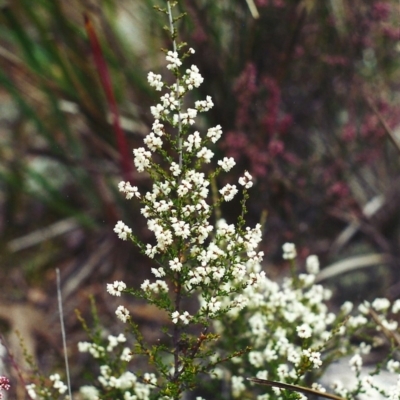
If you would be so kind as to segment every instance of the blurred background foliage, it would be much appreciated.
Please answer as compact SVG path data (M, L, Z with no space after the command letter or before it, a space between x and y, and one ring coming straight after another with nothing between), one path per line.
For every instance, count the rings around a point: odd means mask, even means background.
M232 155L239 164L224 180L236 179L247 168L257 179L250 203L249 223L256 223L264 210L267 214L263 244L268 274L280 276L287 266L280 261L281 245L289 240L297 243L300 262L311 253L318 254L325 265L345 260L348 264L334 264L327 276L344 297L387 295L393 297L400 295L399 253L400 147L399 113L400 9L396 0L181 0L178 7L188 15L180 24L181 38L197 51L190 61L198 66L206 81L194 95L199 99L211 94L216 107L198 122L198 129L222 124L225 135L215 150L218 156ZM72 311L76 306L86 312L88 292L97 296L99 306L112 324L114 308L104 291L105 282L123 277L126 282L137 286L148 273L148 262L129 244L120 242L112 231L115 222L121 218L144 240L151 240L137 204L124 200L116 189L118 181L129 179L143 190L150 188L149 178L127 168L126 153L141 145L153 122L149 109L157 97L145 82L148 71L163 72L164 60L159 48L169 46L162 15L152 10L152 0L68 0L34 0L1 1L0 12L0 203L1 300L6 306L0 317L9 331L19 324L8 312L13 305L30 304L50 316L49 327L55 320L55 267L61 269L71 343L83 337ZM121 142L110 112L110 103L82 16L87 15L99 39L108 70L126 142ZM157 317L142 306L133 304L134 313L151 327ZM24 333L48 338L54 327L49 330L33 321ZM227 219L235 219L239 205L235 203L225 210ZM50 356L33 341L30 349L40 358Z

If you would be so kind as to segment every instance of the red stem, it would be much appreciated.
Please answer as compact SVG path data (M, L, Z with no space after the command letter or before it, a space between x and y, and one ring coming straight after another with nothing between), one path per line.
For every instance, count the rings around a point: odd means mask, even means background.
M121 170L125 180L132 182L132 164L128 149L128 144L124 133L121 127L119 114L117 104L115 99L110 76L97 35L91 22L87 14L84 14L85 29L88 35L93 56L95 65L96 65L99 75L101 83L103 87L111 114L112 122L119 152L121 157Z

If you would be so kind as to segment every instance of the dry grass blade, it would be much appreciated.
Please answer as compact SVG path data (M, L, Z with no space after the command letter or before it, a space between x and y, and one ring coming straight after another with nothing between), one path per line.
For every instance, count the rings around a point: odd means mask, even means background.
M379 254L376 253L372 254L368 254L360 256L350 257L333 264L322 270L316 277L316 282L320 282L330 278L359 269L373 266L383 264L387 264L392 261L392 257L388 254Z
M256 4L255 6L254 0L246 0L248 6L251 14L254 19L259 19L260 16Z
M300 386L263 379L255 378L247 378L248 380L258 384L276 387L282 389L284 389L301 393L316 395L329 399L338 400L345 400L344 398L331 394L312 389Z

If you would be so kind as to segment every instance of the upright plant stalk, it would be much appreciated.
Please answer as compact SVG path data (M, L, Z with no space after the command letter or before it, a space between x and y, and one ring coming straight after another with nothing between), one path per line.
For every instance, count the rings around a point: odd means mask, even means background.
M179 72L176 76L176 97L178 101L178 143L179 163L179 167L182 168L183 151L182 148L182 126L180 112L181 114L181 105L182 105L180 96L179 92L180 82ZM172 40L173 50L175 53L177 52L176 35L170 1L167 1L167 6L170 28L171 38Z
M58 306L60 319L60 323L62 336L63 347L66 372L68 390L69 394L69 400L73 400L71 386L69 366L67 350L66 339L66 335L64 323L64 319L62 301L61 287L60 276L60 271L57 267L56 271L57 279L57 288Z

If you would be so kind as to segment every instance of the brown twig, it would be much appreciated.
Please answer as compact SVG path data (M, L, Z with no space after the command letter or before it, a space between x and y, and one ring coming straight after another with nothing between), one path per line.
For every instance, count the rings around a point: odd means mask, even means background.
M248 380L258 384L276 387L282 389L284 389L301 393L317 395L328 399L339 400L345 400L344 398L331 394L312 389L296 385L295 385L263 379L255 378L247 378Z

